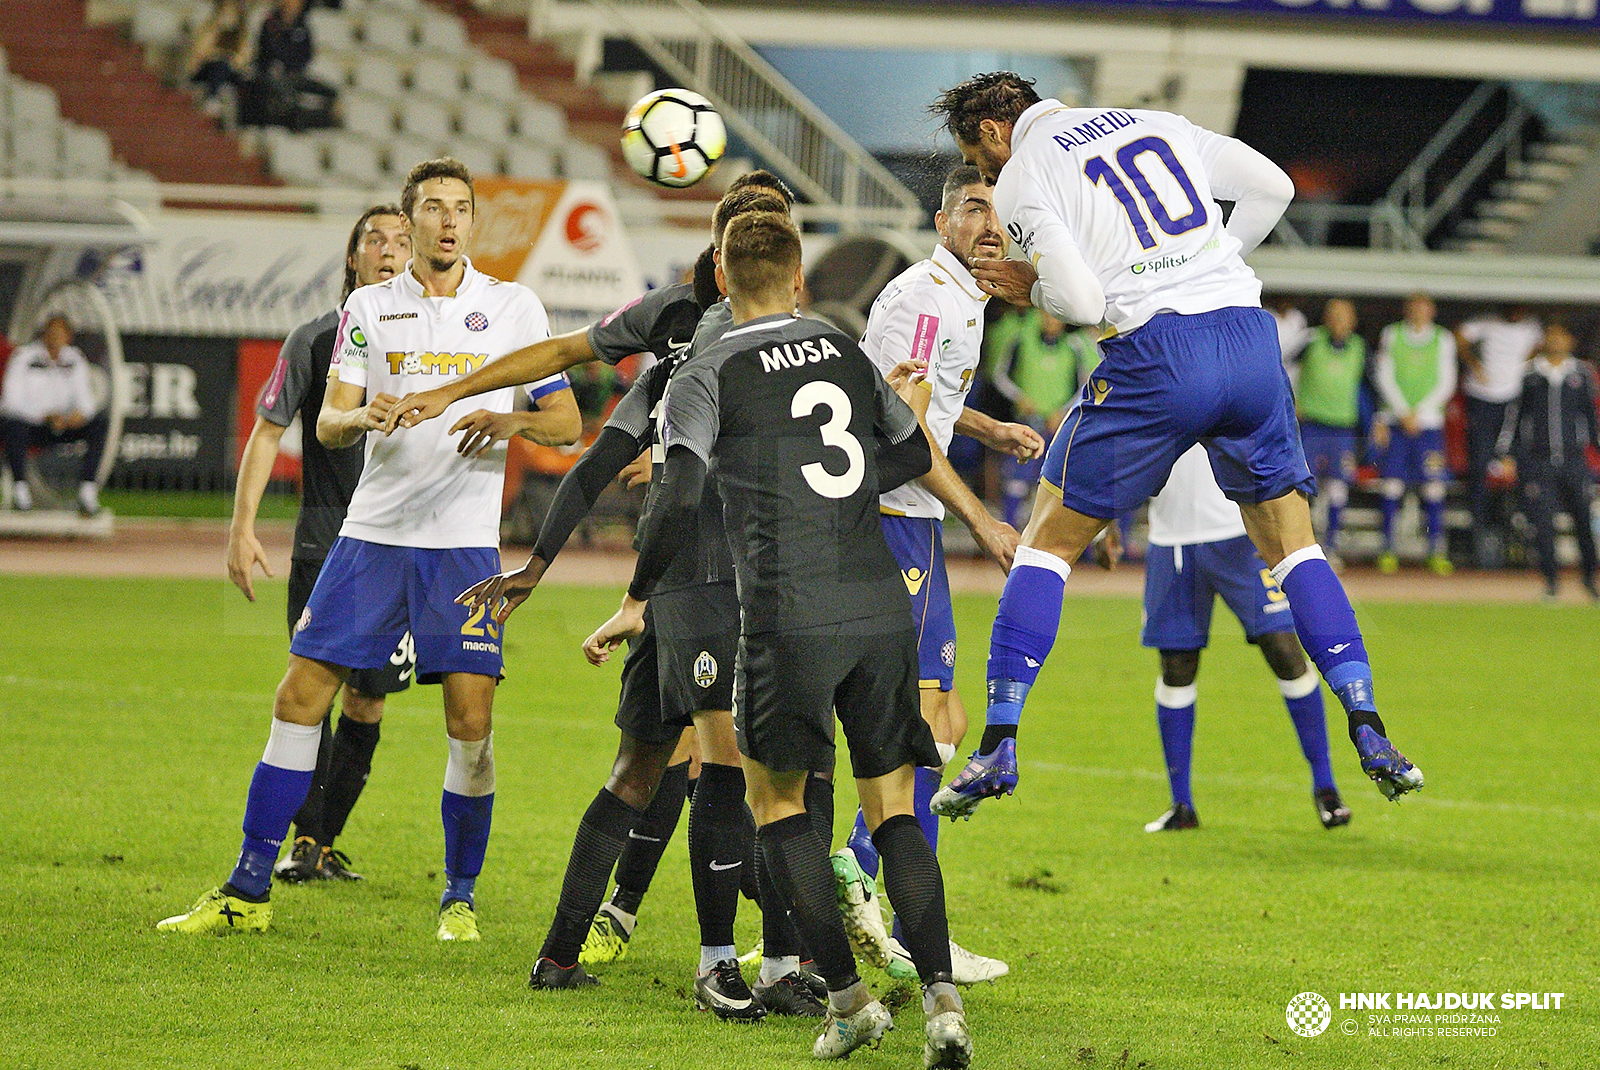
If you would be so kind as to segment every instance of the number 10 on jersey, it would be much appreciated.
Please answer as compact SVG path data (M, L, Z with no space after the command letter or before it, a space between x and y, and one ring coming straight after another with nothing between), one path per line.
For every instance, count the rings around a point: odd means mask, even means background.
M1095 186L1104 181L1124 209L1142 248L1153 249L1158 243L1124 177L1131 181L1151 219L1168 235L1177 236L1204 225L1208 219L1206 206L1171 147L1164 139L1151 136L1134 140L1117 151L1114 156L1122 174L1102 157L1096 156L1085 163L1084 174ZM1188 199L1190 210L1180 218L1173 218L1141 168L1139 157L1152 153L1172 176Z

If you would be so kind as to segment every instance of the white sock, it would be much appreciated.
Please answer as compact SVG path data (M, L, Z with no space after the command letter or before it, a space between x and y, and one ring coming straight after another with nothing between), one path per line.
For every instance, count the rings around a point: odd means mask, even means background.
M91 481L86 481L80 484L79 499L87 509L94 510L98 508L98 485Z
M292 771L307 772L315 769L321 738L321 725L301 725L273 718L271 725L271 732L261 760L264 764Z
M764 957L762 963L759 974L759 983L769 985L784 977L797 973L799 969L799 960L797 955L777 957Z
M445 791L468 797L479 797L493 794L495 790L495 772L491 733L482 740L468 741L448 738L449 754L443 787Z
M707 974L717 964L726 961L732 962L737 961L737 952L733 946L710 946L702 945L699 972L701 976Z
M24 481L13 481L13 505L19 510L31 509L32 505L31 487Z

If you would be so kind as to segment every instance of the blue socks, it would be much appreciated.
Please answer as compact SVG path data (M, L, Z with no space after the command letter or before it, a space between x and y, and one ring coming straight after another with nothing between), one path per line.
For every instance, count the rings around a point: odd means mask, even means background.
M879 855L865 824L864 814L858 809L854 825L846 844L853 852L861 869L869 878L876 879L879 871L880 861Z
M1051 650L1059 627L1065 581L1071 571L1066 562L1054 555L1026 546L1018 548L1002 594L992 632L987 670L989 702L986 712L986 730L979 750L983 755L992 752L1000 739L1015 736L1025 698Z
M441 814L444 828L446 885L441 898L441 907L455 899L472 906L475 881L481 872L491 829L495 782L492 734L477 742L449 738L449 755L441 804Z
M1381 735L1387 735L1376 713L1371 667L1356 618L1345 590L1328 563L1320 546L1314 545L1292 553L1271 571L1291 603L1299 640L1350 717L1351 739L1361 724L1369 724Z
M1196 712L1197 688L1192 684L1185 687L1172 687L1158 680L1156 689L1157 719L1173 802L1193 806L1191 783L1192 747Z
M1324 706L1317 673L1310 670L1298 680L1280 680L1279 685L1300 743L1303 754L1311 768L1314 791L1335 790L1335 784L1331 768Z
M250 898L265 898L270 892L272 870L293 817L305 800L311 785L321 737L321 725L301 726L273 718L268 744L254 772L248 794L243 824L244 837L238 861L227 883L236 891Z
M1404 498L1397 496L1390 496L1387 492L1382 501L1382 537L1384 550L1392 552L1393 548L1393 526Z

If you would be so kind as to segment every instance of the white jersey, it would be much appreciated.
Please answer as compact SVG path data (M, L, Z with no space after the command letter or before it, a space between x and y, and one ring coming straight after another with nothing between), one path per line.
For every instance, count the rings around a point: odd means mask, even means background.
M1068 107L1054 99L1035 104L1020 116L1013 127L1010 156L993 191L996 209L1017 248L1033 262L1075 246L1105 293L1105 319L1119 332L1131 331L1162 311L1195 314L1231 306L1260 306L1261 283L1243 260L1241 240L1225 229L1217 199L1236 196L1235 185L1254 190L1257 178L1269 184L1285 178L1263 157L1234 140L1196 126L1180 115L1156 111Z
M861 346L883 375L898 363L911 358L928 362L925 386L932 391L926 415L927 427L940 453L946 453L981 359L985 306L988 299L962 262L941 244L930 258L913 265L890 282L873 304ZM880 507L885 513L942 519L946 513L942 501L914 480L880 496Z
M329 377L365 389L368 400L382 392L398 397L435 387L550 335L543 303L526 287L492 278L472 268L470 260L454 297L428 297L409 266L389 281L356 289L345 302L335 343ZM509 387L455 402L436 418L385 437L380 431L366 433L366 464L339 535L382 544L435 549L497 547L506 455L504 441L470 459L456 453L460 438L447 432L460 417L480 409L503 413L512 411L516 388ZM543 392L557 376L529 387L531 396Z
M1514 323L1495 317L1476 319L1463 324L1458 331L1464 340L1477 344L1480 367L1476 374L1470 374L1463 383L1463 391L1472 398L1495 403L1509 402L1519 396L1526 366L1542 340L1543 330L1541 322L1529 315Z
M1245 535L1246 531L1239 506L1226 497L1216 480L1205 448L1197 444L1180 457L1173 467L1165 485L1149 504L1149 543L1160 546L1184 546L1228 540Z

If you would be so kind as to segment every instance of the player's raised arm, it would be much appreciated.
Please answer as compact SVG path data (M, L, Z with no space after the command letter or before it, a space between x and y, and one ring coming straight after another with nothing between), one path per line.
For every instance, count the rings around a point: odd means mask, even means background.
M588 338L588 327L561 335L547 338L487 363L477 370L431 390L407 395L391 410L383 428L386 434L398 427L411 427L442 414L449 405L460 399L512 386L535 382L560 373L573 366L596 359Z
M368 340L347 303L335 340L333 356L323 403L317 419L316 435L320 443L329 448L346 447L358 441L367 431L381 428L398 398L381 392L368 402L366 395L368 360Z
M1248 255L1271 233L1295 194L1293 182L1285 172L1263 154L1241 141L1195 126L1196 143L1201 153L1213 194L1219 199L1234 201L1234 206L1224 230L1242 244L1240 255Z

